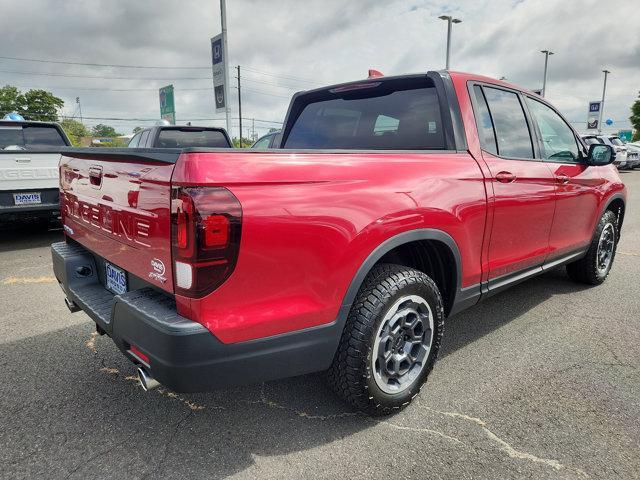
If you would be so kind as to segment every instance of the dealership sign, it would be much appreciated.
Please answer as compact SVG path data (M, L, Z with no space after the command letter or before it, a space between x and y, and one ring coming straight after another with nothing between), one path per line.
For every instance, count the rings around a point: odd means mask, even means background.
M173 85L169 85L159 89L160 114L162 119L169 121L170 124L175 125L176 121L175 113L174 94L174 89Z
M600 112L601 108L601 101L593 101L589 102L589 106L587 124L587 130L597 130L599 127L598 123L599 123Z
M225 58L224 44L223 35L219 34L211 39L212 68L215 104L216 113L225 112L227 105L227 87L225 84L226 75L225 74L225 67L226 63Z

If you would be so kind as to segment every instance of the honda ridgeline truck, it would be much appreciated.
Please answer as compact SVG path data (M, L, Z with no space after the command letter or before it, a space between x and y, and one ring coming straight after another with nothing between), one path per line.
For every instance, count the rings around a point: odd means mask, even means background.
M329 383L348 403L370 414L385 414L406 406L418 392L436 361L445 319L512 285L563 264L572 280L595 285L604 282L611 268L625 213L625 189L613 164L613 148L603 144L585 146L577 133L554 107L536 94L490 78L446 71L414 75L374 78L298 93L291 101L278 149L259 151L220 149L144 149L68 151L61 159L60 196L66 241L52 245L54 271L71 311L83 310L135 365L145 390L161 384L178 392L193 392L326 370Z
M60 149L71 145L65 133L58 123L17 120L0 120L0 223L27 220L45 225L59 217L59 193L58 164L60 157Z

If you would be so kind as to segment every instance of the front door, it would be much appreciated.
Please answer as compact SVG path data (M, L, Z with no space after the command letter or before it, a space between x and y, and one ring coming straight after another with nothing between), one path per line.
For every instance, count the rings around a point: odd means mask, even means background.
M526 101L540 140L540 155L550 168L556 180L556 207L549 240L550 252L548 261L568 255L586 247L591 240L599 214L598 201L598 186L604 182L601 173L601 167L588 166L583 162L586 155L573 130L563 118L552 108L538 99L527 96Z
M536 158L539 147L534 143L531 126L524 109L521 96L515 91L483 85L474 85L476 119L483 152L483 159L491 175L489 196L493 213L493 218L488 253L488 270L489 289L502 283L500 277L506 282L525 270L542 265L549 252L549 239L555 207L555 179L548 164Z

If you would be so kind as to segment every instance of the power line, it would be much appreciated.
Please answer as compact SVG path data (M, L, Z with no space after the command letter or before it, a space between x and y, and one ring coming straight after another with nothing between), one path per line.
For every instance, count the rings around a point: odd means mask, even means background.
M270 76L287 79L298 81L306 83L311 83L315 85L318 85L317 81L309 79L294 76L286 75L281 75L270 72L263 71L252 67L243 66L244 69L253 72L268 76Z
M175 65L171 66L157 65L137 65L115 64L89 62L85 62L62 60L51 60L30 58L6 56L0 56L0 59L27 62L66 65L71 65L97 67L119 68L142 69L169 70L210 70L212 66L181 66ZM244 69L263 75L306 83L318 84L315 80L289 75L283 75L265 71L251 67L243 66Z
M211 66L189 66L133 65L86 62L59 60L51 60L28 58L5 56L0 56L0 59L28 62L67 65L98 67L118 68L168 70L210 70ZM243 66L244 69L262 75L315 85L319 85L315 80L289 75L283 75L258 69L251 67ZM3 73L16 73L50 75L63 75L63 74L27 72L4 71ZM121 79L130 77L95 77L98 78L112 78ZM150 77L139 77L142 79L146 79ZM85 78L94 78L88 76Z
M212 80L212 77L127 77L105 76L70 74L46 72L36 72L10 71L0 70L0 73L12 74L45 76L66 77L84 78L107 79L130 80L202 80Z
M150 66L133 65L113 64L92 63L68 61L50 60L27 58L0 56L0 59L4 59L18 61L43 63L47 63L67 65L76 65L85 66L102 67L121 68L144 69L183 69L187 70L204 69L211 69L210 66Z
M289 99L291 98L291 96L281 95L279 95L259 90L252 89L245 87L242 88L243 92L257 93L255 94L257 94L275 97ZM236 88L237 90L237 87L233 87Z

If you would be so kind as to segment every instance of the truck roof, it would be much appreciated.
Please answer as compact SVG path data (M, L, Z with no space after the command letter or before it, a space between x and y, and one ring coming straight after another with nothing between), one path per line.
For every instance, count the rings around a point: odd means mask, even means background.
M26 125L33 126L53 126L61 129L59 122L38 121L24 120L6 120L0 119L0 126L22 126Z

